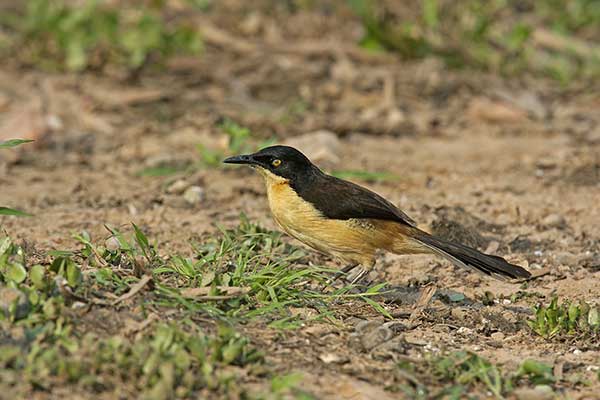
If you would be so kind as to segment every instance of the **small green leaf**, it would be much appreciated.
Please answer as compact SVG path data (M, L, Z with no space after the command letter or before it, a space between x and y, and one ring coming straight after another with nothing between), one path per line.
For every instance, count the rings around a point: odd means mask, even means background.
M524 374L528 374L541 375L552 373L552 367L546 364L534 360L528 359L523 362L520 368L520 373Z
M80 282L82 277L81 271L79 267L76 263L69 259L67 263L66 274L66 278L69 285L69 286L73 287L77 286Z
M21 283L25 280L27 276L27 272L23 265L19 263L13 263L8 265L6 272L6 278L17 283Z
M8 215L15 216L28 217L32 216L32 215L19 210L17 210L5 207L0 207L0 215Z
M31 269L29 274L31 281L36 288L38 289L42 289L44 288L46 284L45 279L45 270L43 266L41 265L34 265Z
M33 142L33 140L25 139L11 139L6 141L0 142L0 148L8 148L15 147L22 144L26 143Z
M138 244L144 251L150 247L149 242L146 236L139 228L135 223L132 223L133 228L134 228L136 240Z
M448 295L448 299L452 302L460 302L465 300L465 295L461 293L451 293Z

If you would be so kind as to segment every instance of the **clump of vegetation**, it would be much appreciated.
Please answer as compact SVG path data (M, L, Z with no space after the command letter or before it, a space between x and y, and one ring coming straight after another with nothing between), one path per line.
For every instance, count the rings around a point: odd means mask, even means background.
M305 256L302 251L281 241L280 234L260 227L242 217L240 225L232 229L221 229L221 235L193 245L196 257L162 256L140 227L134 224L129 234L108 226L109 236L102 244L96 244L86 231L73 236L82 246L74 251L53 251L36 257L37 262L9 237L0 238L0 367L3 381L20 390L47 390L67 384L87 392L110 392L116 388L125 388L145 398L184 398L208 392L240 396L240 367L244 367L244 376L258 375L272 379L271 393L281 397L291 393L306 398L311 397L297 387L298 381L294 375L279 376L262 363L262 356L250 342L233 328L237 322L266 323L275 328L293 329L310 318L336 318L331 306L333 301L362 299L385 314L385 309L369 297L379 293L383 285L375 286L366 292L350 293L350 286L325 294L315 285L322 285L334 272L318 266L296 265ZM126 300L140 306L139 325L131 334L97 331L79 323L82 315L99 308L127 308ZM149 319L167 309L176 312L178 324ZM292 314L292 308L313 310L313 316ZM209 317L215 324L201 325L202 316ZM20 391L15 397L26 396Z
M574 336L597 335L600 331L600 315L597 307L593 307L583 301L578 303L568 302L558 303L558 298L554 297L548 306L541 305L535 306L535 318L528 321L528 324L533 331L539 335L548 339L558 336Z
M439 358L432 362L434 373L437 377L443 380L448 380L462 386L466 386L481 383L497 398L501 398L502 394L505 389L506 383L502 376L500 369L495 365L473 353L460 351ZM452 391L455 392L457 389L453 387Z
M413 398L449 398L456 399L468 397L474 393L480 393L500 399L511 393L517 386L530 384L537 385L545 385L555 383L552 366L533 360L524 360L516 372L510 373L506 372L499 366L480 356L475 353L466 351L455 351L447 354L432 356L417 364L400 363L399 367L403 370L411 385L402 385L397 388ZM442 387L434 392L430 392L429 387Z
M0 22L12 29L14 41L10 49L17 53L21 61L52 69L61 68L73 71L80 71L86 69L101 69L109 64L121 65L135 72L151 62L160 62L177 53L198 53L202 47L202 42L198 32L188 23L167 21L161 14L161 2L156 2L157 6L147 6L145 2L139 8L107 6L98 1L89 0L82 6L72 6L63 1L39 0L28 0L24 11L19 14L4 15Z
M551 0L516 2L471 0L464 2L453 2L437 0L427 0L398 8L379 0L349 0L350 5L363 22L366 31L360 45L376 51L392 51L408 59L417 59L435 55L444 60L448 66L458 68L470 67L508 74L527 72L549 76L567 84L575 77L597 78L600 74L600 49L594 39L600 34L600 6L594 0L578 0L567 3Z
M0 346L1 351L0 366L8 372L4 377L10 381L25 380L34 388L47 390L64 381L97 392L108 392L125 387L138 393L141 397L159 399L188 397L204 389L219 393L232 391L238 377L234 371L225 369L229 366L245 366L262 364L262 355L242 336L229 327L222 326L213 334L207 333L189 321L180 325L158 323L138 338L129 339L121 335L102 337L90 332L76 332L76 327L61 318L32 330L28 330L29 340L20 346L8 344Z
M268 230L250 222L242 215L240 225L233 229L221 230L221 237L210 238L206 243L195 245L197 256L195 260L178 256L172 258L168 264L155 270L164 282L173 283L161 286L161 292L169 304L178 303L195 312L203 310L208 313L237 318L268 317L272 326L283 328L294 328L302 322L301 316L290 313L290 308L308 308L317 311L317 318L333 318L329 303L342 299L362 299L384 314L388 314L384 308L369 298L380 293L385 284L376 285L365 292L351 293L352 286L346 286L324 295L322 289L335 270L317 266L305 265L302 261L306 254L301 249L282 242L280 233ZM177 286L184 289L173 290ZM209 300L219 300L215 304Z

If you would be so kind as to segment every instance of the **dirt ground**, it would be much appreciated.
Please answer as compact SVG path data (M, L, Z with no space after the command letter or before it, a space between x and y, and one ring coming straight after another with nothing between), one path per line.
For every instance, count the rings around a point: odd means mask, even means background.
M599 398L600 384L595 376L600 365L599 343L573 340L549 341L533 334L525 323L537 302L548 303L552 297L600 303L600 87L582 86L567 90L553 82L535 78L504 78L482 72L449 70L433 58L408 63L391 56L366 53L356 48L357 24L340 15L301 11L281 17L282 10L247 13L235 2L224 2L198 21L214 31L205 34L205 51L200 57L172 59L165 71L144 73L136 83L110 74L55 74L26 69L5 60L0 68L0 122L2 138L28 135L38 140L32 146L0 155L0 204L14 206L35 215L31 218L0 217L1 229L39 252L78 246L70 234L86 230L96 239L107 236L103 225L123 226L136 221L164 252L190 252L188 239L218 232L215 224L234 226L242 210L253 221L274 229L261 179L247 169L202 166L190 174L161 177L141 176L137 173L152 167L198 163L197 144L226 151L227 139L217 124L226 117L252 129L255 143L271 138L303 148L318 164L331 171L365 171L393 175L395 179L351 179L385 196L430 231L454 236L526 267L537 277L525 285L498 281L456 268L434 257L382 255L369 278L406 290L387 305L398 316L389 345L366 349L355 343L365 320L377 327L385 323L382 317L358 303L346 310L342 327L316 323L283 332L255 324L241 328L253 343L268 349L268 362L284 371L303 371L305 388L319 398L398 398L388 390L394 381L394 366L404 357L421 357L422 353L468 349L511 371L526 357L546 362L579 379L558 385L559 394L572 398ZM440 293L463 293L467 300L456 304L437 295L423 312L417 326L407 326L418 286L433 283ZM192 204L167 189L179 177L203 189L202 199ZM488 306L481 301L487 290L499 300ZM315 255L316 261L335 266L334 262Z

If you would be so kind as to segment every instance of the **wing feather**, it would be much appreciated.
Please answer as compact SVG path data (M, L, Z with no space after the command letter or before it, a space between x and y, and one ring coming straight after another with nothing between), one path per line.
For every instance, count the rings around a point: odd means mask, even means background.
M394 205L379 195L365 188L355 184L329 175L322 175L314 185L308 184L300 185L294 188L300 196L310 203L328 218L345 220L350 219L372 219L396 221L416 228L416 222Z

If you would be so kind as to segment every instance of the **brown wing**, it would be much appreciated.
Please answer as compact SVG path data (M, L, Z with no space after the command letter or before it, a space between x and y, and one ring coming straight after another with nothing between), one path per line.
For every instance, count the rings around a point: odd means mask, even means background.
M302 198L310 203L328 218L345 220L350 219L368 219L391 220L415 227L417 223L390 202L372 191L350 182L324 174L313 184L298 185L295 189Z

